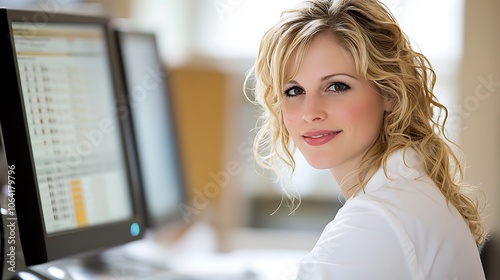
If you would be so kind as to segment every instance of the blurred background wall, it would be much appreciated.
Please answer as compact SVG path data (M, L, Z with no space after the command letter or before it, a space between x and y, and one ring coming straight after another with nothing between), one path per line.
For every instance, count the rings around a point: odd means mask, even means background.
M252 159L253 129L258 112L243 96L243 81L256 56L261 36L278 18L282 10L295 4L298 0L50 0L0 0L0 6L42 9L55 12L66 10L109 15L117 19L124 19L143 29L153 31L157 34L166 74L174 100L188 186L190 214L185 223L207 222L217 231L219 250L226 251L241 247L311 249L325 224L330 221L341 206L338 189L327 171L313 170L299 157L296 175L291 180L291 192L302 195L302 205L293 216L285 205L279 208L282 198L280 187L273 175L260 170ZM480 189L475 194L485 207L482 213L490 228L491 238L484 251L484 263L489 279L500 279L500 274L494 265L500 258L500 99L500 33L497 29L500 25L500 2L495 0L449 0L435 1L385 0L386 5L392 10L404 30L433 64L438 77L435 94L450 109L449 134L465 149L466 180Z
M462 107L461 119L463 128L460 134L460 141L465 150L467 157L467 170L466 177L471 184L476 185L484 192L484 196L479 196L485 201L486 207L483 212L485 219L490 227L491 239L484 250L483 261L487 275L487 279L500 279L500 269L498 265L500 258L500 156L500 62L500 33L498 29L500 22L498 15L500 11L500 2L492 0L470 1L465 1L464 34L464 51L460 68L459 89L458 93L460 97L459 103Z

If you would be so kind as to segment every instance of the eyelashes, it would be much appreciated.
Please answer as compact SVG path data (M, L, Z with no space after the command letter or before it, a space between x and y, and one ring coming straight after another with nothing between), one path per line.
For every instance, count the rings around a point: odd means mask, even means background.
M328 87L328 90L335 92L340 93L344 92L350 89L350 86L342 82L336 82L332 84Z
M305 91L301 88L297 86L294 86L284 91L285 95L289 97L292 97L300 95L305 93Z
M336 82L329 84L325 91L332 92L336 93L337 94L343 93L349 90L350 86L343 82ZM293 97L305 94L305 90L302 88L298 86L293 86L283 91L286 97Z

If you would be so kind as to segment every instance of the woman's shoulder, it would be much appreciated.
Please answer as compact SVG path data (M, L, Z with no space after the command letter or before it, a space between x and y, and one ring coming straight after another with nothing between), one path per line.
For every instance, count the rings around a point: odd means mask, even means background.
M419 277L412 277L422 274L415 262L415 250L414 245L399 222L396 221L383 205L374 200L364 199L349 201L339 212L332 222L328 224L311 252L302 262L321 270L332 270L331 275L341 275L348 279L367 279L372 276L378 279L388 271L393 271L395 263L399 264L397 270L394 275L406 275L397 279L424 279Z
M353 246L360 246L359 242L367 242L363 245L368 247L378 246L381 248L406 251L413 246L411 239L407 233L405 223L401 221L401 218L382 202L372 198L371 196L361 196L347 202L338 212L334 219L325 228L321 236L320 240L329 240L334 238L343 244L348 244L350 240L354 240ZM404 254L411 254L409 251Z
M463 219L455 207L448 202L444 196L428 176L424 175L418 178L410 180L390 180L375 190L359 195L346 203L341 211L339 211L340 219L344 215L350 216L356 219L364 219L358 214L369 212L377 216L386 220L392 224L397 224L405 228L405 231L410 233L427 229L432 229L433 234L440 230L444 234L457 229L463 230L467 229L464 225Z
M426 224L441 223L442 219L453 219L463 223L463 219L456 209L446 199L446 198L425 171L422 160L416 152L411 149L395 151L388 159L386 165L378 170L368 182L364 189L355 194L352 198L347 201L342 212L357 213L367 207L379 214L403 222L408 221L413 224L417 221L422 221Z

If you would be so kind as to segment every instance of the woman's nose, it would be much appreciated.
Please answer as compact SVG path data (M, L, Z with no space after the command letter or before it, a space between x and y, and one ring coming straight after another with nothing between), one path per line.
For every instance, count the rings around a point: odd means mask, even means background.
M310 95L305 98L304 102L303 115L302 119L307 122L311 122L309 123L320 121L326 119L327 115L326 111L324 109L324 102L319 95Z

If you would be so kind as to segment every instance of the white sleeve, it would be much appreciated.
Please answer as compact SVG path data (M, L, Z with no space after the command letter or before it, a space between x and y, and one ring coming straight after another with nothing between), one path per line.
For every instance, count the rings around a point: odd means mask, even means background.
M286 279L309 280L315 279L344 280L357 280L376 279L391 280L412 279L416 280L424 278L423 274L416 258L414 245L408 237L405 230L397 219L382 205L374 201L362 199L357 199L346 204L339 212L334 220L328 225L315 246L309 254L303 258L297 267L296 275L290 276Z

